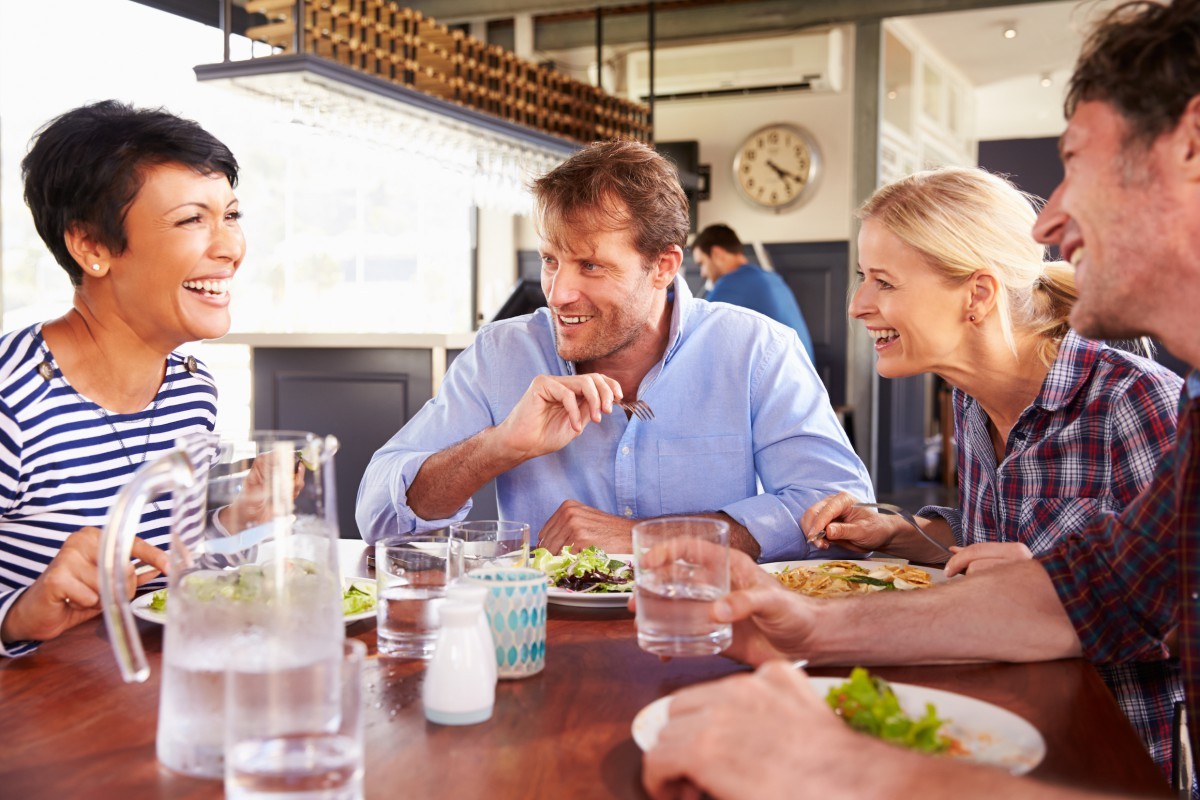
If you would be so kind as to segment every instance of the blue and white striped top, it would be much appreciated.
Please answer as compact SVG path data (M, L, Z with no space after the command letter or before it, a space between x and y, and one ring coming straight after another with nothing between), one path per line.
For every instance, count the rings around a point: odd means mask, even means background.
M170 450L178 437L191 432L215 430L217 392L212 376L192 358L193 373L184 357L174 352L168 357L165 378L153 402L144 410L129 414L111 414L75 392L65 379L42 337L42 323L0 337L0 625L17 596L42 573L68 536L84 526L103 527L116 494L143 462ZM157 547L168 548L171 498L163 496L144 514L137 534ZM33 650L37 642L0 643L0 655L13 656Z

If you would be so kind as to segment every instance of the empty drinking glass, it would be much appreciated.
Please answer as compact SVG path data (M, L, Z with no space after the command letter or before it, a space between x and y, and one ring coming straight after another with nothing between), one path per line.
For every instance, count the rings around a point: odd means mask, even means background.
M453 522L449 528L451 536L463 543L464 571L487 566L522 567L528 564L530 529L529 524L520 522L491 520Z

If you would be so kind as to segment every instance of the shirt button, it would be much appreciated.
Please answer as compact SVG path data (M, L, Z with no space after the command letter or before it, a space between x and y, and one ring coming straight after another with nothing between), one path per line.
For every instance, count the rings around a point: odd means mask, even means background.
M1200 600L1200 592L1192 592L1191 595L1191 599L1194 601Z
M627 446L623 446L621 450L622 455L628 455L631 449Z
M624 516L628 518L632 516L633 512L631 508L627 506L624 510Z

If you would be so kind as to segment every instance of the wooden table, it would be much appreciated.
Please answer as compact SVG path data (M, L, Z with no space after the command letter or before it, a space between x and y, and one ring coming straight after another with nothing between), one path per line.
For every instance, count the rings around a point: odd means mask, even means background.
M719 656L662 662L637 648L633 618L623 610L580 610L551 606L547 666L543 674L521 681L501 681L493 719L473 727L442 727L425 722L420 699L423 664L377 658L373 620L355 622L346 632L367 641L371 652L366 675L366 797L371 798L642 798L640 753L629 734L635 712L653 700L688 685L746 669ZM102 623L96 620L76 628L27 657L0 661L0 691L5 715L0 730L0 796L16 798L221 798L221 783L179 776L157 765L154 746L161 659L161 629L152 623L139 622L153 674L145 685L122 684ZM1033 664L882 668L876 671L888 679L960 692L1010 709L1032 722L1047 740L1048 756L1033 774L1044 780L1094 789L1168 795L1168 787L1090 664L1077 659ZM841 675L848 670L817 670L814 674Z

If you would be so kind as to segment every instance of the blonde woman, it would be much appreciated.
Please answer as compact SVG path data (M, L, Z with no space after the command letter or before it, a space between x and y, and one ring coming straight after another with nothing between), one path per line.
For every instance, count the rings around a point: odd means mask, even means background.
M1073 268L1062 262L1044 263L1044 248L1031 238L1036 212L1027 198L1005 180L978 169L950 168L918 173L880 189L858 210L860 282L848 311L874 337L878 374L889 379L934 372L952 385L959 477L958 508L922 508L917 519L926 533L947 546L970 547L949 561L950 572L986 566L990 561L1046 552L1059 537L1081 530L1096 513L1120 511L1140 493L1174 436L1181 379L1152 361L1080 337L1069 329L1067 318L1076 296ZM928 564L945 561L945 553L924 540L901 519L854 506L855 498L843 493L818 502L803 515L802 528L810 538L823 529L827 538L816 542L902 555ZM1183 699L1175 661L1103 666L1102 672L1159 764L1170 761L1171 698Z

